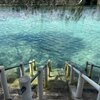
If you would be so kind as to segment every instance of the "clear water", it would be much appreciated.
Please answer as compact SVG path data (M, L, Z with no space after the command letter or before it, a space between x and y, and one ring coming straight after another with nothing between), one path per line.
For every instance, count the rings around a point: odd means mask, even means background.
M55 64L55 67L62 67L62 66L66 60L69 60L84 67L86 61L89 61L94 63L95 64L100 65L100 16L100 12L99 7L73 7L75 8L69 7L60 7L52 8L54 7L48 8L47 7L35 9L30 8L26 10L24 8L23 10L19 9L15 10L10 7L6 8L1 6L0 11L0 64L2 64L7 67L12 66L17 64L17 65L22 61L27 62L31 59L36 59L37 63L41 65L50 58Z

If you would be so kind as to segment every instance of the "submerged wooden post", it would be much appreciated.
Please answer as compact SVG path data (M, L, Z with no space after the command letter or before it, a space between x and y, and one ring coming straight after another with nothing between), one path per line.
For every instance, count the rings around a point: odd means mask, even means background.
M10 99L11 100L10 98L10 96L7 83L7 79L4 71L5 71L4 66L0 66L0 70L1 82L4 93L4 96L5 100L6 100Z
M29 61L29 69L30 73L29 71L31 78L33 75L33 66L32 61Z
M38 92L39 100L43 100L43 68L39 68L38 71L39 75L38 76Z
M77 87L76 94L76 98L82 98L82 95L84 83L84 79L82 77L82 73L80 71L79 76Z
M36 60L35 62L34 58L32 62L34 63L32 63L34 71L36 71Z
M21 91L21 100L32 100L32 95L31 86L31 82L29 76L24 76L19 79L19 80Z
M45 72L45 81L44 79L45 82L44 84L45 86L46 89L48 85L48 67L49 66L45 65L45 70L44 68Z

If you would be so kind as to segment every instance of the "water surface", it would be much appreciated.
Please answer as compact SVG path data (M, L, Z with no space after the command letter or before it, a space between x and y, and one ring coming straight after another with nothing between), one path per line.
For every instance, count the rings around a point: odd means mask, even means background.
M55 67L61 67L64 63L64 61L69 60L84 67L86 61L89 61L94 63L95 64L100 65L100 19L99 14L100 12L99 7L48 7L44 7L36 9L32 8L27 9L23 9L21 10L20 8L14 9L10 7L4 8L6 7L1 7L0 10L0 64L2 64L7 67L12 66L18 64L22 61L27 62L31 59L36 59L37 63L41 66L47 59L51 59L55 65Z

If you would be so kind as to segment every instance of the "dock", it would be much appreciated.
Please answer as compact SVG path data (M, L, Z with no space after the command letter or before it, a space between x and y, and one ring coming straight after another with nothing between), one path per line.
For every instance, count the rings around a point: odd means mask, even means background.
M1 83L0 86L0 100L100 100L100 85L94 81L78 69L67 62L65 62L65 66L61 68L52 69L51 63L50 59L46 64L38 69L37 67L36 69L35 60L33 64L33 61L29 62L29 69L26 71L24 70L23 65L20 65L19 70L20 71L18 76L20 76L11 84L10 85L7 81L7 76L8 75L4 74L7 69L3 70L3 72L2 73L2 69L5 67L0 67ZM5 77L1 75L2 74L6 76ZM17 67L12 67L15 68ZM3 80L1 79L4 78ZM3 85L1 84L4 83ZM28 96L27 94L28 92ZM17 70L18 72L18 69ZM27 99L28 98L30 99Z

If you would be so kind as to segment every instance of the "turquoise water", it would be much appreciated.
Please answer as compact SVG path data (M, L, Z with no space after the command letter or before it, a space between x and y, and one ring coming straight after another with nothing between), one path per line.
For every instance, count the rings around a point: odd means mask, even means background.
M47 7L35 9L30 8L26 10L24 9L18 9L16 10L8 7L8 8L1 7L0 10L0 64L2 64L7 67L12 66L17 64L17 65L22 61L27 62L31 59L36 59L37 63L41 66L47 59L51 59L55 65L57 67L61 67L64 63L64 61L69 60L78 64L81 66L84 66L86 61L89 61L94 63L95 64L100 65L100 20L99 13L100 11L98 7L73 7L75 8L69 7L65 7L53 8L55 7L47 8Z

